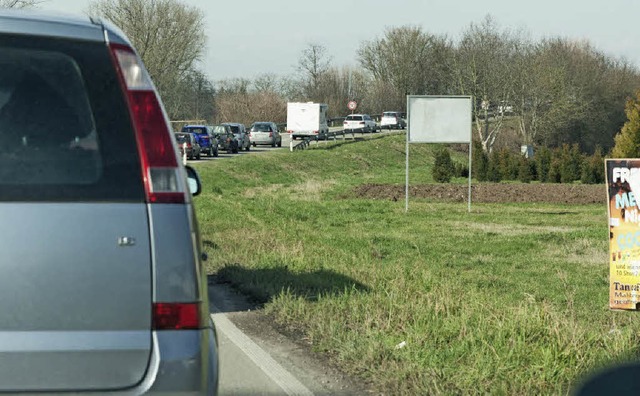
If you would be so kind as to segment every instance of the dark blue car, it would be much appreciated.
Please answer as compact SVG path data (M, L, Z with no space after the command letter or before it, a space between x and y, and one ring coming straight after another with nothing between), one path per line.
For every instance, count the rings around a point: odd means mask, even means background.
M193 133L196 137L197 141L201 148L201 151L209 156L218 156L218 144L217 140L213 135L213 131L212 127L204 125L187 125L182 128L181 132L188 132Z

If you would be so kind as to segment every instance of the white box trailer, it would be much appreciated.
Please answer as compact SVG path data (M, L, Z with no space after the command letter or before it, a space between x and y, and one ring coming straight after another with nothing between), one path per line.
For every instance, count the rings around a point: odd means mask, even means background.
M317 139L327 139L329 130L326 114L327 116L328 105L324 104L308 102L304 103L291 102L287 104L287 132L291 134L292 139L311 137Z

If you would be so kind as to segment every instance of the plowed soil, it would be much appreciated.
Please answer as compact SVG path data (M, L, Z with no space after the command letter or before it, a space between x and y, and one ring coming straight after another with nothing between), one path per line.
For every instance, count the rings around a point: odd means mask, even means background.
M551 203L590 204L607 203L606 189L604 185L537 184L479 183L481 184L472 184L472 202L481 203ZM423 198L449 202L468 202L468 185L448 184L410 185L409 198ZM356 188L354 193L359 197L373 199L383 199L394 200L405 199L405 185L397 185L365 184Z

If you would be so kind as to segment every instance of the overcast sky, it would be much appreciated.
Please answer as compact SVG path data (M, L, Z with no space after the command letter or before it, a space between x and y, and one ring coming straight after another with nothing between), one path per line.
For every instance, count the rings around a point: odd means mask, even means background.
M363 41L382 37L386 28L408 24L422 27L423 31L435 34L446 34L455 39L473 22L479 22L489 13L502 29L524 29L535 39L552 36L589 40L595 47L611 56L625 58L640 68L640 43L636 29L640 8L640 0L584 0L580 1L542 0L523 2L512 0L457 1L453 0L233 0L182 0L183 3L198 7L205 13L207 48L201 67L213 80L238 77L251 78L264 73L283 75L296 72L296 64L302 50L311 42L326 46L335 66L356 65L356 51ZM47 0L40 8L82 13L86 12L90 0Z

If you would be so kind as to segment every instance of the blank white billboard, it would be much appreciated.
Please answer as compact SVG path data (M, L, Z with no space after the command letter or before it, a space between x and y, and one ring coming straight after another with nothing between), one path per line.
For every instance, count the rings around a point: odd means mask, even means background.
M472 113L471 96L421 96L407 95L408 125L407 139L411 143L471 143Z

